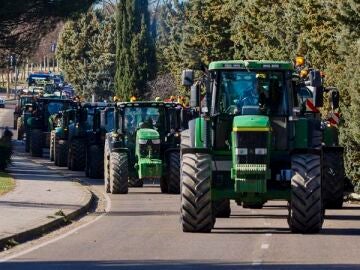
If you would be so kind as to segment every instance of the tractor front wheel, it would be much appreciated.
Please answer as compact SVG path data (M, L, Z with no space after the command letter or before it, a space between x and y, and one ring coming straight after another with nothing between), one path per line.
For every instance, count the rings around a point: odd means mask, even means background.
M288 221L291 231L297 233L316 233L320 231L322 227L324 217L324 213L322 205L321 191L321 161L320 156L311 154L305 154L301 155L294 155L292 158L292 169L294 174L291 180L291 200L289 204L289 212Z
M85 166L86 158L86 154L85 152L86 150L84 141L80 139L73 139L69 146L68 157L68 168L71 170L76 171L80 171L84 170Z
M50 157L50 161L54 161L55 149L55 132L51 131L50 140L50 152L49 150L50 154L49 152Z
M171 194L179 194L180 192L180 153L178 152L171 152L168 157L167 179L167 185L168 189L167 192Z
M144 182L142 181L144 180L134 177L130 177L129 180L129 187L143 187Z
M105 191L106 193L110 193L110 155L109 150L107 144L108 143L105 143L104 154L103 158L104 168L104 183Z
M31 131L30 142L30 152L32 157L42 157L43 151L42 146L43 148L43 134L42 130L38 129L34 129Z
M110 166L109 170L110 178L110 192L113 194L127 194L128 192L128 158L126 153L123 153L114 152L110 153Z
M213 211L215 215L215 217L220 218L229 218L231 213L230 202L230 200L228 199L224 199L217 201L213 201Z
M93 178L103 178L104 176L104 160L103 156L104 156L102 153L103 151L101 147L96 145L93 145L89 147L88 152L88 156L87 169L88 177Z
M207 233L211 231L215 223L215 217L213 213L211 194L211 176L212 172L211 163L211 155L197 153L195 154L184 154L181 163L181 184L182 182L181 191L181 218L182 230L185 232L202 232Z
M55 139L55 153L54 157L55 165L61 167L65 167L67 164L67 159L68 145L66 140L61 140Z

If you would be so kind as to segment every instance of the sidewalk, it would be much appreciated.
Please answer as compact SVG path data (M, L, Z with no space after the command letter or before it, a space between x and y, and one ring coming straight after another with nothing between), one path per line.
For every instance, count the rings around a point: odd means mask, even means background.
M15 190L0 197L0 252L10 241L22 242L39 236L44 233L52 230L83 213L89 208L92 198L92 193L80 184L55 172L50 170L43 165L33 162L28 154L24 153L23 146L18 142L14 142L15 146L15 154L13 157L13 163L9 170L10 175L14 177L16 184Z

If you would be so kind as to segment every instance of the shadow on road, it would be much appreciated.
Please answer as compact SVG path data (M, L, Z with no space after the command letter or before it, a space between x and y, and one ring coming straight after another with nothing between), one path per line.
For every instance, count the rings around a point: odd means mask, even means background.
M207 270L211 269L230 270L240 270L251 269L262 270L260 269L269 270L345 270L360 269L360 264L280 264L274 264L252 265L251 262L239 263L220 263L212 262L184 261L124 261L116 260L114 261L94 261L88 262L80 261L46 262L47 261L39 262L12 262L1 264L2 268L10 270L17 269L25 270L32 269L72 269L70 270L79 269L85 270L100 269L148 269L152 270L175 269L177 270L182 269L192 269Z

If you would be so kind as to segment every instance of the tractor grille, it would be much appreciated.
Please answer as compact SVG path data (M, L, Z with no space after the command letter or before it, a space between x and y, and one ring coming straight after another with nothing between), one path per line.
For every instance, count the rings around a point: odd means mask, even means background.
M267 149L267 140L268 132L261 132L245 131L243 132L237 132L235 137L236 155L236 164L265 164L267 160L268 153L262 154L256 153L256 149Z
M145 144L141 144L139 145L140 155L143 157L148 157L151 151L151 157L154 158L159 158L160 156L160 144L154 144L153 145L152 140L147 140L147 143Z

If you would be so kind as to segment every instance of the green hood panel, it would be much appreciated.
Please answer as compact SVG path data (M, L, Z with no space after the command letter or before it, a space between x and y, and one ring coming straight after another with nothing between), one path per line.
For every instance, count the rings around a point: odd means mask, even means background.
M238 116L234 117L233 124L233 128L269 128L270 126L269 116L255 115L245 115L243 116Z
M159 132L153 129L143 128L144 129L139 129L137 132L137 138L143 140L148 140L159 139L160 137L160 136Z

